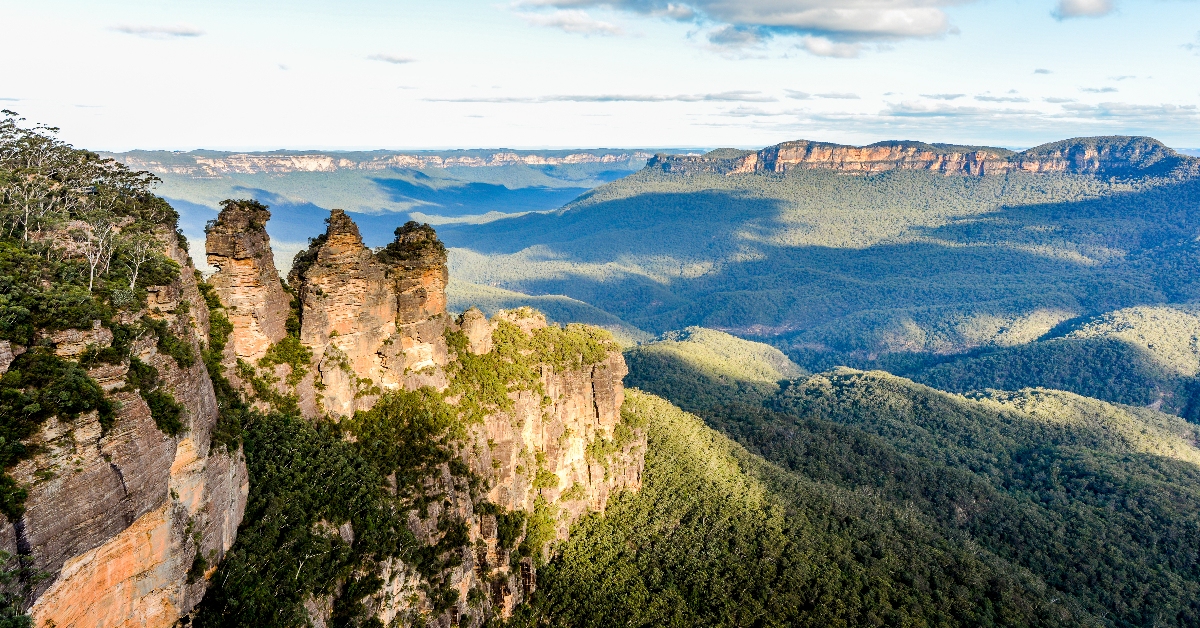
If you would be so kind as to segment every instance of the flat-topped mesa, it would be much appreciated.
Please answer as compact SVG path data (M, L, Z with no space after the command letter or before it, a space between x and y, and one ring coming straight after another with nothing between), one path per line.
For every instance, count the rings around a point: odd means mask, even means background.
M332 210L328 230L295 258L289 280L300 301L301 316L300 341L314 352L322 404L303 407L307 415L349 416L356 410L370 408L383 390L402 388L414 389L427 384L441 389L447 384L443 368L449 359L443 333L445 326L445 288L447 277L444 249L431 228L413 223L397 229L397 240L377 255L364 245L356 225L342 210Z
M878 143L862 147L856 147L804 140L784 143L764 149L754 154L753 171L782 173L794 168L809 169L821 168L849 172L870 173L896 169L927 170L948 174L982 175L1004 170L1011 151L996 148L937 145L902 141Z
M922 170L951 175L981 176L1014 172L1085 174L1116 176L1156 176L1200 173L1200 159L1181 155L1152 138L1115 136L1071 139L1039 146L1019 153L1003 148L926 143L911 141L885 141L861 147L802 140L781 143L755 152L721 148L704 155L657 156L648 162L647 167L680 174L715 174L784 173L794 170L824 169L853 174L866 174L897 170Z
M206 249L208 263L218 269L209 281L224 306L233 329L229 343L234 357L254 364L265 355L270 346L284 338L291 297L284 290L275 266L265 226L270 217L269 209L257 202L250 200L223 201L221 214L207 226Z

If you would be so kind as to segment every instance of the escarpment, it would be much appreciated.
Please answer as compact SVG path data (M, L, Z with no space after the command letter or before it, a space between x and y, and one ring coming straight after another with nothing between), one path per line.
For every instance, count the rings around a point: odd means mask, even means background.
M218 562L231 547L245 507L248 477L242 451L213 445L212 433L219 416L212 383L199 356L208 330L207 310L197 286L195 271L171 229L159 227L153 235L157 253L179 270L167 284L146 286L146 305L121 306L109 320L96 320L89 328L39 332L34 347L24 348L8 366L20 372L27 387L40 370L56 364L63 374L52 376L63 390L80 383L81 370L104 392L97 409L78 414L62 413L48 417L22 445L34 453L6 471L26 495L17 517L10 516L0 530L0 548L12 555L34 625L59 627L172 626L198 603Z
M860 147L804 140L785 142L755 152L719 150L703 155L657 156L648 162L647 167L680 174L712 174L785 173L792 170L825 169L852 174L866 174L897 170L920 170L972 176L998 175L1013 172L1087 174L1111 176L1138 176L1200 173L1200 159L1182 155L1149 137L1094 137L1060 141L1017 152L1001 148L931 144L908 141L886 141Z
M417 548L371 560L355 567L377 584L364 592L344 579L305 598L304 615L316 626L326 625L353 594L361 612L388 625L482 625L490 617L506 617L536 589L537 570L554 540L565 538L572 523L588 512L602 511L613 493L640 488L646 440L640 429L622 417L624 362L618 347L604 331L579 325L551 326L542 315L527 309L498 313L490 319L474 308L454 318L446 310L447 252L430 226L410 222L396 229L394 242L375 251L365 247L357 227L345 212L333 210L326 230L296 257L286 285L295 293L295 322L251 364L249 352L238 364L240 393L264 408L295 413L316 425L336 424L343 441L364 452L390 447L379 434L395 434L413 416L446 416L444 428L423 427L404 463L380 462L384 496L416 540ZM352 548L362 541L350 521L329 521L327 527ZM231 344L250 333L237 327L262 325L255 317L231 317ZM211 282L228 312L223 286L234 285L225 265L219 267ZM241 236L269 251L264 223L255 223ZM273 291L259 287L238 308L256 312ZM430 467L411 462L426 450L446 452ZM223 245L215 228L209 233L209 255ZM217 225L243 209L228 205Z

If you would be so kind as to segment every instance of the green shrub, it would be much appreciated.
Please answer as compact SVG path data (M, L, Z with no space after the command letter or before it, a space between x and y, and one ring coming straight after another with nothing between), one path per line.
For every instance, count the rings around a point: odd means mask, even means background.
M20 442L35 434L44 421L55 415L66 421L73 419L86 412L97 411L103 434L112 428L115 417L114 406L107 398L103 390L78 363L61 359L48 351L33 349L16 358L6 373L0 377L0 465L6 470L35 452ZM0 507L10 520L15 520L23 511L24 492L6 475L7 480L0 482Z
M148 316L142 316L141 323L157 337L157 347L160 352L173 358L179 367L184 368L191 367L195 362L196 356L191 344L173 334L170 330L166 321L152 318Z

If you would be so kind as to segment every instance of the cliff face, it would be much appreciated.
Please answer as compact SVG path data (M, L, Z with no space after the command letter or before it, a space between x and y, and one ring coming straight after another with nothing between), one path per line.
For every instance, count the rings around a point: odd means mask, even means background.
M377 255L363 245L357 226L343 211L333 210L327 232L309 251L302 253L289 276L289 283L295 287L300 304L300 341L314 353L315 386L320 392L318 402L302 404L306 416L349 416L355 411L370 408L383 391L403 388L411 390L427 384L442 389L446 384L443 368L449 359L443 332L447 324L445 290L447 271L444 251L430 259L395 260L386 255Z
M283 338L291 298L282 288L264 227L271 213L264 207L253 201L227 201L217 220L207 228L206 249L208 263L219 270L209 280L224 305L233 330L229 345L235 358L253 363L264 357L269 347Z
M621 408L624 398L622 380L627 372L622 355L614 349L600 363L559 371L544 364L540 369L540 389L510 393L512 408L488 414L481 423L471 427L461 450L461 459L486 485L484 500L500 512L478 512L470 493L455 483L448 469L427 488L447 495L442 504L430 504L428 516L409 515L409 526L423 542L432 545L440 538L445 521L467 521L469 541L463 547L463 562L445 578L458 596L458 604L439 616L430 617L424 581L407 566L396 562L382 575L386 586L369 603L375 614L386 625L397 617L403 626L422 616L440 626L456 625L458 617L470 613L475 627L489 614L506 617L537 588L536 557L517 558L516 542L504 543L501 519L509 512L527 513L532 518L551 516L550 539L566 539L571 524L586 513L604 510L610 496L621 490L640 490L646 444L645 436L638 430L621 439ZM533 311L500 312L488 322L478 310L468 310L454 325L471 339L490 338L501 325L513 324L530 336L547 327L545 318ZM492 350L486 341L471 342L468 351L485 355ZM471 602L472 590L484 594L479 602ZM607 443L609 451L599 451Z
M36 626L170 626L197 603L206 589L206 573L195 573L197 555L214 567L232 544L244 510L248 484L242 453L211 449L210 442L218 411L211 381L200 359L184 365L160 351L153 335L135 339L131 354L159 371L159 390L169 393L182 407L180 435L170 437L157 427L146 401L137 391L126 388L130 363L93 365L88 372L116 403L115 420L105 433L96 411L71 420L50 418L28 442L40 452L9 471L29 491L23 516L0 529L0 548L18 556L23 567L49 577L33 584L27 599ZM173 232L158 234L168 255L183 268L175 283L151 288L147 310L124 314L121 323L132 325L144 315L165 323L167 330L198 354L207 328L207 312L186 253L178 248ZM112 332L97 325L94 329L61 331L46 337L60 357L75 359L87 348L105 348L113 342Z
M425 480L424 492L444 496L408 513L407 524L419 541L435 546L454 522L466 523L466 542L456 550L463 559L439 580L459 595L448 610L431 597L430 584L414 566L392 558L376 574L385 584L363 604L384 623L454 625L466 613L477 627L488 614L506 616L536 588L536 554L514 559L518 540L503 522L514 511L544 523L541 543L566 535L571 523L587 512L602 509L615 491L640 488L645 439L638 430L622 425L624 361L615 343L586 358L554 365L531 357L534 349L574 331L548 327L545 318L530 309L498 314L489 321L476 309L454 319L447 315L445 293L447 274L445 250L430 227L411 223L397 229L394 243L374 252L364 246L355 223L341 210L332 211L327 231L297 257L288 281L298 295L300 327L297 340L312 355L307 375L289 388L306 418L343 420L373 407L388 390L430 388L443 394L449 407L465 409L475 389L453 386L469 360L534 360L534 380L507 393L509 403L491 407L466 423L465 434L455 447L457 461ZM325 626L334 605L331 597L312 599L306 606L314 625ZM260 223L251 239L266 247L266 233ZM234 339L239 327L257 324L246 316L234 323ZM215 286L233 283L220 278L227 264L213 277ZM449 338L462 338L462 344L451 347ZM255 299L267 298L267 291L257 290Z
M786 142L744 155L718 151L702 156L655 156L647 166L681 174L706 173L713 174L782 173L797 169L826 169L853 174L877 173L892 170L923 170L949 174L980 176L1015 172L1121 175L1165 175L1176 172L1200 173L1200 160L1179 154L1152 138L1136 137L1098 137L1069 140L1043 145L1018 153L1000 148L960 146L914 142L890 141L859 147L803 140Z

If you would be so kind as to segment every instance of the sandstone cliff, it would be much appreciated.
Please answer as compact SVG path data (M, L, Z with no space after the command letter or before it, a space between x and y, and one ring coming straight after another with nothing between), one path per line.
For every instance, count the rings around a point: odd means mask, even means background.
M270 216L268 209L255 201L226 201L217 219L208 226L206 244L207 262L218 270L209 281L225 306L227 316L233 328L229 346L234 358L253 363L263 358L271 345L283 339L291 298L282 287L264 227Z
M122 313L116 322L133 327L143 320L184 343L194 357L189 361L165 354L153 333L135 338L130 354L158 371L158 390L173 397L181 407L181 428L174 437L158 428L144 397L131 387L130 359L114 364L95 362L87 372L108 394L116 411L109 428L95 410L73 419L53 416L25 443L39 452L8 471L28 492L22 516L0 527L0 548L16 556L30 587L26 599L37 627L171 626L199 602L214 567L232 544L245 507L247 476L242 452L213 448L210 437L218 416L212 383L198 355L207 330L207 310L197 288L194 269L172 233L165 229L157 235L167 255L183 269L174 283L149 288L150 302L144 311ZM113 343L113 332L98 323L91 329L61 331L43 337L59 357L76 360L86 351L102 350Z
M1096 137L1074 139L1042 145L1019 153L1002 148L962 146L902 141L887 141L860 147L802 140L781 143L755 152L718 150L702 156L677 156L659 155L649 161L647 167L680 174L713 174L782 173L799 169L826 169L853 174L877 173L892 170L920 170L972 176L994 175L1017 171L1041 173L1097 174L1106 176L1192 174L1200 173L1200 159L1179 154L1150 137Z
M465 430L453 447L455 459L421 481L421 494L442 495L407 513L406 525L426 546L443 545L453 522L466 522L462 545L450 550L461 558L435 579L397 558L387 559L375 574L384 585L364 603L382 623L453 625L466 613L477 627L489 615L507 616L536 586L536 566L547 541L565 536L571 523L587 512L603 509L611 493L639 488L646 440L639 430L622 423L624 360L616 345L595 329L554 327L532 309L501 313L488 320L476 309L453 319L446 311L446 252L430 226L410 223L396 229L394 242L374 252L363 245L357 226L342 210L332 211L326 231L297 256L287 282L296 295L298 326L293 335L268 343L257 363L248 361L257 354L239 349L242 394L267 406L294 407L309 420L346 421L374 407L389 391L431 389L460 419ZM252 252L241 257L228 253L225 230L209 229L209 259L220 262L212 282L226 312L238 298L237 311L263 312L279 281L264 271L271 268L264 213L246 221L242 207L229 204L215 225L237 224L241 241L254 243ZM502 370L522 373L520 381L503 382L505 396L481 401L484 384L472 378L493 377ZM262 319L248 315L233 318L232 345L247 337L260 344ZM323 627L333 613L334 596L315 596L305 605L311 622ZM288 341L299 345L290 352L308 361L277 364L271 358ZM537 546L517 558L517 546L525 539ZM531 522L515 537L512 521ZM353 542L353 528L337 532Z

